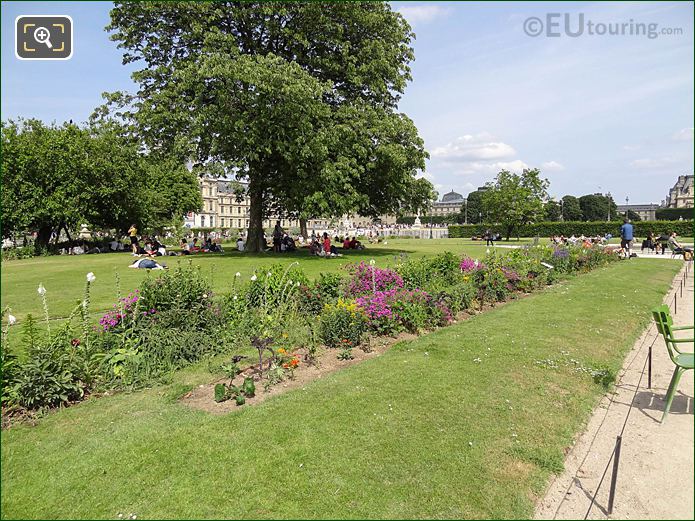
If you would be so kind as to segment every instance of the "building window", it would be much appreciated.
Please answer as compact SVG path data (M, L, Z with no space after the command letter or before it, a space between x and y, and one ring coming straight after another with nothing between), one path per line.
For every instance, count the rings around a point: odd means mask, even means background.
M200 219L201 227L205 228L205 217L204 215L200 217Z
M214 216L211 215L210 218L210 227L214 227Z
M248 227L249 225L249 221L247 218L245 221L245 226Z
M242 223L241 219L237 219L237 227L241 227L242 226L241 222Z

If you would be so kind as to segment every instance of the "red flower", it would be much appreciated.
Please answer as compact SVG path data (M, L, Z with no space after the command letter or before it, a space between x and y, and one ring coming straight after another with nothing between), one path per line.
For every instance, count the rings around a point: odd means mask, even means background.
M71 345L74 347L79 346L80 344L80 340L77 338L73 338L71 341Z

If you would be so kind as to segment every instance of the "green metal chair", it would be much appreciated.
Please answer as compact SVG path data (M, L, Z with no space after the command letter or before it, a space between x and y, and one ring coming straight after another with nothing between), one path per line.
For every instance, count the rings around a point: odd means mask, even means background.
M666 397L666 404L661 421L663 424L668 414L681 376L686 370L695 368L695 357L693 353L683 352L678 348L678 344L695 342L693 338L676 338L674 332L684 330L693 330L695 326L673 326L673 321L669 309L667 305L661 305L651 310L659 332L664 338L669 355L676 368L673 374Z

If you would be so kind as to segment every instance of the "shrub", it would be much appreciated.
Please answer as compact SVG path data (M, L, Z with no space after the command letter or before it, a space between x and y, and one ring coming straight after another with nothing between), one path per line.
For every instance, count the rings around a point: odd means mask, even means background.
M160 276L156 277L148 274L139 290L139 304L142 311L153 309L159 312L172 309L195 309L207 306L213 296L210 282L201 274L199 266L193 266L190 261L185 265L178 264L173 270L162 272Z
M358 306L362 308L367 316L369 328L377 334L392 334L405 329L414 332L433 325L443 325L452 319L451 313L445 303L435 303L430 295L421 290L391 289L360 297L356 301Z
M333 305L329 304L325 305L324 309L320 316L319 329L319 338L326 346L331 348L351 346L352 347L360 345L367 325L365 315L355 302L348 302L338 299L337 303Z
M260 267L253 276L251 281L246 290L246 298L249 306L254 307L275 308L298 301L299 290L300 286L309 286L309 282L306 276L295 262L286 267L280 264L276 264L269 267Z
M32 246L27 246L23 247L11 248L2 249L2 261L17 260L31 258L37 255L36 249Z
M588 236L604 235L608 233L619 237L619 228L622 222L618 221L607 222L603 221L595 222L566 221L562 222L543 222L518 226L518 236L523 237L549 237L554 235L575 236L583 235ZM693 221L643 221L633 222L635 237L646 237L650 231L656 234L675 231L680 235L689 237L693 235ZM488 229L494 232L505 233L503 227L487 224L477 225L452 225L448 227L448 238L469 238L474 235L480 236ZM691 220L693 213L692 208L689 215Z
M410 288L424 288L437 287L455 284L460 278L459 259L452 253L446 252L434 257L428 257L412 260L408 260L397 265L396 270L403 280L404 286Z
M403 280L397 272L391 269L387 269L377 268L372 262L368 265L363 262L349 267L351 275L345 292L346 296L353 297L370 293L389 290L403 287Z

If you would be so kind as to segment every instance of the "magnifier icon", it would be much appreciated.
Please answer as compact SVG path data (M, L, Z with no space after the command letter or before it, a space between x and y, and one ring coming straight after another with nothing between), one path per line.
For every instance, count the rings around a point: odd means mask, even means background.
M50 49L52 49L52 45L50 41L50 32L44 27L38 27L34 32L34 36L35 40L39 43L43 43Z

